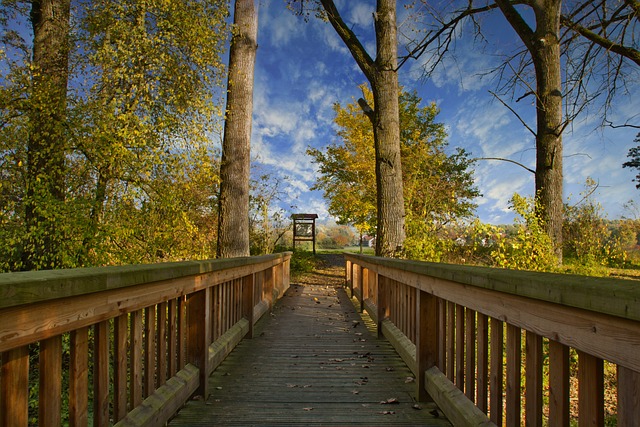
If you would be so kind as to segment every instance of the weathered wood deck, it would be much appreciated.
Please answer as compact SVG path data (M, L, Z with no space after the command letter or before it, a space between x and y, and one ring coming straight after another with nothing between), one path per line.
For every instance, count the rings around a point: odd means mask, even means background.
M417 404L414 400L416 386L411 372L387 341L376 336L374 325L359 315L343 289L330 286L297 286L293 285L271 314L257 324L254 338L242 341L210 377L211 395L207 401L191 400L170 423L171 426L280 425L394 425L451 426L434 404Z

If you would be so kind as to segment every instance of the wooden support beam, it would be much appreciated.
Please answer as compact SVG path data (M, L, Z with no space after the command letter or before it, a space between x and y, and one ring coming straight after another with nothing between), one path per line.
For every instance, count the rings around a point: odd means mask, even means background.
M603 369L603 360L578 350L578 385L579 391L578 395L579 415L579 421L580 427L600 426L604 425L604 392Z
M109 321L104 321L94 325L94 349L93 353L94 361L93 378L94 400L94 426L109 426L110 422L109 409Z
M28 410L29 392L28 388L29 366L29 351L28 346L23 346L2 353L0 373L0 425L5 426L24 426L28 425Z
M114 319L114 412L114 421L118 421L126 416L127 410L128 387L127 380L127 354L128 332L128 315L124 314Z
M206 400L209 394L208 387L208 352L210 332L210 304L209 304L211 288L206 288L202 290L191 294L187 297L187 362L192 364L199 369L199 386L196 393Z
M69 423L70 427L83 427L88 425L88 382L89 366L88 361L89 339L89 331L88 327L84 327L71 332L70 337L70 355L69 378ZM4 425L1 421L0 425Z
M418 401L431 401L431 399L426 391L425 378L425 371L439 364L439 353L438 349L439 339L439 332L438 321L439 317L438 308L438 298L425 292L416 289L416 343L417 395Z
M44 427L57 427L61 425L62 382L62 336L57 336L44 340L40 343L39 362L39 406L38 425Z
M561 427L569 427L570 423L570 368L569 361L570 353L568 347L554 340L549 340L549 425Z

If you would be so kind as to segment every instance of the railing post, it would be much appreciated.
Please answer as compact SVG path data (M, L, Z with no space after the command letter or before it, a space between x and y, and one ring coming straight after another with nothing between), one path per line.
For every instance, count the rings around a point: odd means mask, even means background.
M363 313L364 309L364 295L363 286L364 282L363 278L365 270L365 268L359 265L355 268L357 268L358 273L357 277L359 293L360 311L360 313Z
M82 327L71 332L70 337L70 355L69 378L69 427L84 426L88 425L88 376L89 378L88 369L89 365L88 361L89 331L88 327ZM0 425L4 425L1 421Z
M417 376L417 397L418 401L430 401L431 399L426 392L425 383L425 371L434 366L439 364L439 353L438 349L439 335L439 329L438 324L439 314L437 297L426 292L416 289L416 354Z
M254 322L254 286L255 276L253 273L242 278L242 311L243 317L247 319L249 323L249 330L247 336L249 338L253 338Z
M352 262L350 260L346 260L345 263L345 281L344 286L346 287L350 287L351 275Z
M623 427L630 427L636 424L640 415L640 373L619 365L617 366L618 383L618 426Z
M52 426L61 426L61 421L60 412L62 399L61 395L62 385L62 337L60 335L41 341L40 345L39 364L40 383L39 394L39 415L38 420L39 426L45 427Z
M28 423L28 400L29 388L28 384L29 370L29 351L27 346L23 346L2 353L0 377L3 379L0 383L0 425L5 426L15 425L26 426Z
M381 275L378 275L377 302L377 326L378 336L382 338L382 324L384 320L388 318L389 314L389 298L388 285L387 278Z
M210 288L206 288L202 290L188 295L187 300L187 362L192 364L199 368L199 386L195 393L201 396L206 400L208 397L208 351L210 331L211 326L210 319L211 314L209 301L211 292Z

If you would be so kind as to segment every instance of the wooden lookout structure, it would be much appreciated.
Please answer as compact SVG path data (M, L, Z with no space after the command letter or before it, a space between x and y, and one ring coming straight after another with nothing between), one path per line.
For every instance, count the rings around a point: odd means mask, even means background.
M293 247L295 251L296 242L303 241L312 241L313 254L316 255L316 244L315 221L319 216L316 214L292 214L293 226Z

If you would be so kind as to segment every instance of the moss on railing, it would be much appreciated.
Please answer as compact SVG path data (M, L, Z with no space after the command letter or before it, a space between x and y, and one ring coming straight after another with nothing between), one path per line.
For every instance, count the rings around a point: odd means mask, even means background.
M52 270L6 273L0 274L0 308L6 308L19 305L122 288L141 284L174 279L218 271L245 267L265 263L279 264L283 258L290 257L291 253L239 258L164 263L70 269Z

